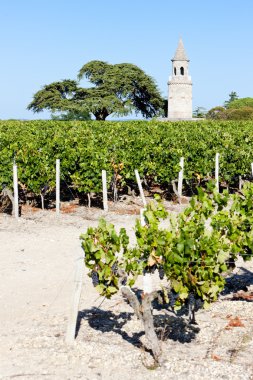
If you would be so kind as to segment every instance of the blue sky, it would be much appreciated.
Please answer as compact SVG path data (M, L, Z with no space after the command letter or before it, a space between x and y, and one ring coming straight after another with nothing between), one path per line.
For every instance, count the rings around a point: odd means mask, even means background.
M88 0L2 0L0 7L1 58L0 63L0 119L24 119L47 118L51 115L46 112L35 114L25 109L34 95L43 85L66 78L75 79L80 68L87 62L95 59L115 63L129 62L138 66L154 78L163 96L167 97L167 83L171 70L171 59L175 52L180 35L190 61L190 72L193 82L193 107L202 106L209 109L217 105L222 105L231 91L236 91L239 97L253 97L253 0L206 0L182 0L178 1L162 0Z

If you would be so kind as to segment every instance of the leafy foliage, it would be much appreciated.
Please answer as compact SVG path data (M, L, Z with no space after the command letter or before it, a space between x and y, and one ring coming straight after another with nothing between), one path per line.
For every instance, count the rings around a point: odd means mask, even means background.
M226 119L229 120L253 120L253 107L245 107L247 106L239 108L238 109L230 108L226 110Z
M85 252L85 261L88 268L91 269L90 276L92 277L96 272L98 275L98 279L96 287L100 294L109 297L118 291L119 287L119 275L120 263L119 256L122 247L125 251L129 241L129 239L124 228L121 229L119 234L116 233L113 225L108 223L103 219L101 219L98 228L89 228L85 234L81 236L82 241L82 246Z
M246 98L241 98L239 99L237 98L230 102L228 106L229 109L240 109L245 107L249 107L253 108L253 98L248 97Z
M224 107L227 108L229 107L231 103L238 99L238 96L236 92L235 91L231 91L230 95L229 93L229 98L228 100L224 102Z
M226 110L225 108L220 106L217 106L211 109L207 112L206 117L207 119L220 120L225 120L227 119L226 114Z
M253 120L253 98L238 98L236 92L231 92L229 95L229 100L224 103L224 107L215 107L208 111L207 118L211 119L222 120Z
M154 80L138 67L132 64L126 63L111 65L102 61L90 61L81 68L78 75L79 81L84 77L92 83L94 87L83 88L78 86L77 82L67 79L60 82L55 82L45 86L35 94L32 102L28 105L28 109L39 112L45 109L54 112L58 112L67 111L77 113L83 112L92 113L97 120L105 120L107 116L112 114L117 115L126 115L134 111L147 118L153 117L162 110L163 101Z
M251 183L245 183L242 191L230 196L230 205L222 210L212 219L212 227L221 232L222 234L227 236L231 243L230 256L229 260L232 265L239 254L244 260L248 260L252 258L253 252L253 246L252 242L253 232L253 219L252 215L253 209L253 187Z
M119 277L124 273L129 285L133 285L138 275L162 268L173 292L177 295L175 305L178 309L191 295L202 300L206 306L211 302L216 300L219 293L223 290L225 282L224 276L233 266L239 254L246 260L251 259L253 255L253 248L252 239L253 184L248 184L242 193L230 196L226 190L221 195L215 191L210 192L199 188L196 196L192 198L190 206L172 220L168 229L163 229L159 226L160 220L167 217L167 213L158 198L156 203L151 201L144 214L146 223L143 227L138 219L135 226L136 242L134 249L128 246L129 241L125 229L121 229L120 234L116 234L113 226L101 220L98 228L88 229L87 233L81 237L83 241L82 245L85 252L85 262L89 270L98 272L100 282L97 288L101 294L109 297L119 289ZM116 262L121 271L115 275L112 269Z
M15 156L18 167L19 184L25 191L40 194L40 188L47 184L53 189L55 185L55 162L57 158L61 159L61 174L63 179L81 193L98 193L102 192L101 177L102 168L107 171L108 179L108 188L117 168L117 185L124 191L126 185L131 187L136 182L134 172L137 167L141 177L145 179L149 186L157 185L166 189L174 179L178 177L180 156L185 156L184 179L191 185L194 192L196 185L214 177L214 160L216 151L220 153L220 180L228 183L233 183L239 175L245 175L250 174L252 156L253 133L252 122L212 122L208 121L194 122L180 122L170 123L154 121L150 122L139 121L125 122L96 122L92 121L82 122L74 121L70 122L58 121L0 121L0 150L1 154L0 177L0 190L4 183L12 189L12 164Z
M28 106L27 109L37 113L43 110L47 110L53 112L71 111L76 110L74 111L80 110L78 106L75 102L75 97L78 90L77 82L73 80L66 79L58 82L54 82L48 85L46 85L34 95L33 100Z
M188 208L171 220L168 228L163 230L160 226L160 220L165 219L168 215L158 196L155 202L149 203L144 214L145 226L138 219L135 227L136 243L134 248L129 246L129 239L124 228L117 236L113 225L102 219L97 228L88 228L87 233L81 236L82 244L85 254L85 262L94 285L101 295L109 298L120 289L123 295L133 308L137 317L143 321L146 336L155 360L159 361L161 351L154 327L151 302L157 298L164 308L171 307L175 310L179 309L187 302L189 310L189 323L195 323L195 313L198 299L206 308L211 302L216 300L225 285L225 277L233 266L239 254L246 260L253 258L253 249L252 238L253 184L248 184L241 194L229 195L226 190L220 195L211 182L208 187L208 192L198 187L198 194L192 199ZM166 276L167 286L161 283L160 289L152 292L143 291L141 297L141 304L131 288L140 274L147 278L147 273L152 273L158 269L160 278Z

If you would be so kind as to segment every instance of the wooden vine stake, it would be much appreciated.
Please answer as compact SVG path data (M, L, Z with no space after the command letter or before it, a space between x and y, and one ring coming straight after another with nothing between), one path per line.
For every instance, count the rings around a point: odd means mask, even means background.
M216 153L215 160L215 183L217 191L219 192L219 158L220 154L218 153Z
M144 294L151 294L153 291L152 280L151 275L150 273L146 273L144 274L143 275L143 290ZM144 226L146 225L146 223L144 215L145 210L143 207L140 211L140 217L141 225Z
M42 194L40 194L41 198L41 206L42 210L46 209L44 207L44 195Z
M58 159L56 159L56 214L59 215L60 213L60 160Z
M13 167L13 179L14 197L14 214L15 218L19 218L19 210L18 193L18 177L17 170L17 166L14 162Z
M141 226L145 226L146 224L144 214L145 209L143 208L141 208L140 211L140 218Z
M88 208L92 207L91 206L91 194L89 193L87 193L88 203Z
M253 177L253 163L251 163L251 174Z
M239 176L239 190L243 189L242 188L243 180L242 182L242 178L243 177Z
M71 301L71 305L69 318L65 340L67 344L71 345L75 342L76 330L79 306L80 299L82 287L82 282L84 266L84 259L83 255L77 259L76 264L76 268L74 280L74 290L73 295Z
M108 212L108 205L107 188L107 184L106 171L104 170L102 170L102 178L103 194L103 205L104 211Z
M184 157L181 157L180 160L180 166L181 170L179 171L178 180L178 194L179 202L180 202L182 195L183 179L184 163Z
M142 186L139 174L137 169L135 169L135 174L139 190L140 194L144 207L146 207L147 203L145 198Z

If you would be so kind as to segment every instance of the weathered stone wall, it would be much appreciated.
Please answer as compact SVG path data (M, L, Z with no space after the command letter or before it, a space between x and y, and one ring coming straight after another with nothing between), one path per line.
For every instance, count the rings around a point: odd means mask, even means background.
M192 83L183 83L177 82L173 80L169 82L169 86L168 109L168 118L183 119L192 119Z

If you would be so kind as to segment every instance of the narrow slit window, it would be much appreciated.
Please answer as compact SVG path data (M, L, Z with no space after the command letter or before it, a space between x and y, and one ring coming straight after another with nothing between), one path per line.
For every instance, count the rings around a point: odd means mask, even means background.
M176 68L174 66L174 75L176 75Z
M181 67L180 70L180 74L183 75L184 75L184 67Z

